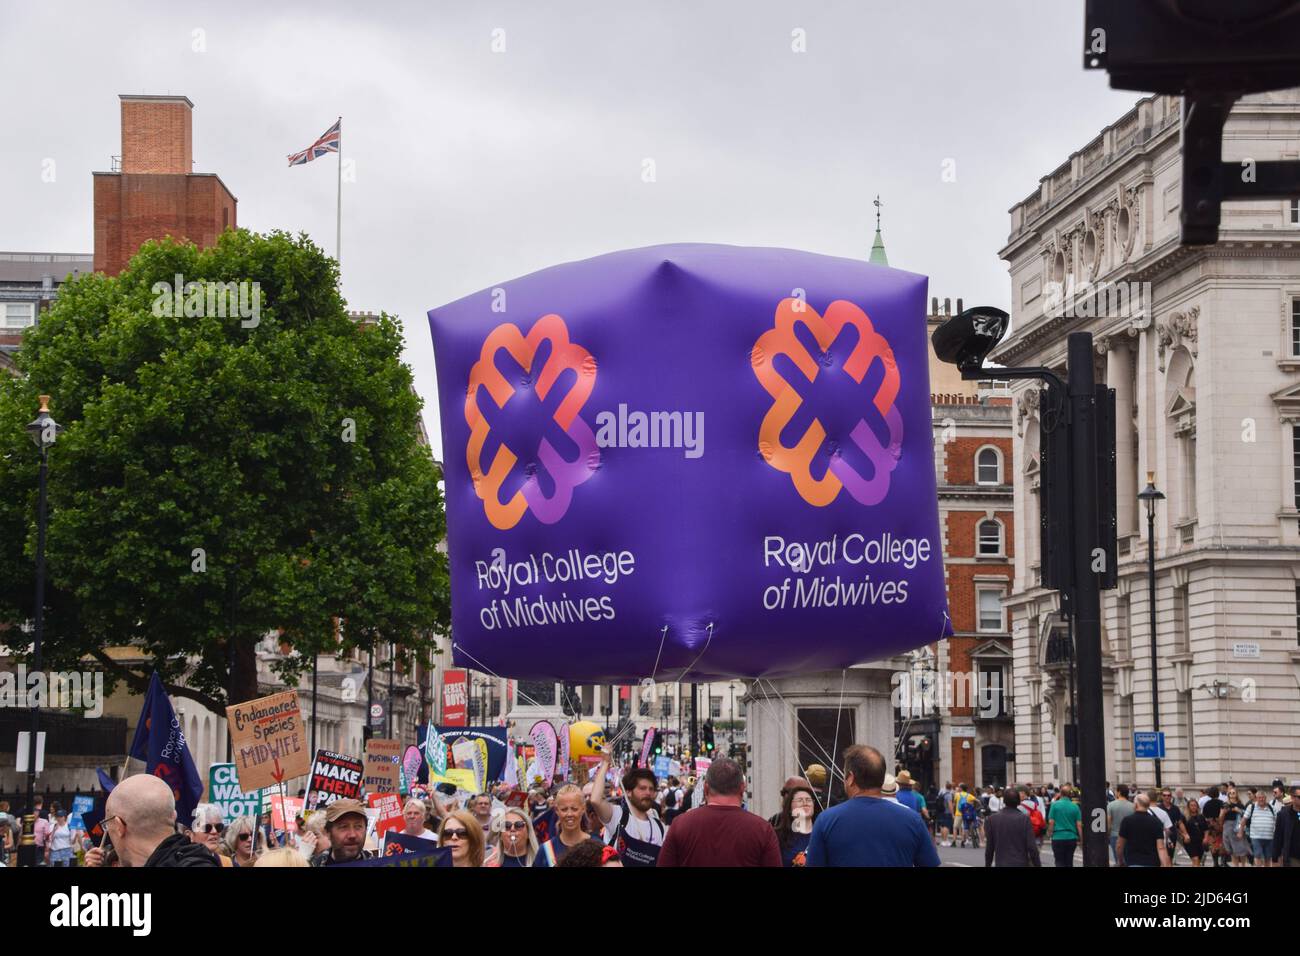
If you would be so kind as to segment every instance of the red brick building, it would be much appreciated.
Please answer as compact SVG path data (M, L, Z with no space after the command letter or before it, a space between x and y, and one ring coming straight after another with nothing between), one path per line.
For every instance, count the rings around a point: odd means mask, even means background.
M205 247L212 245L223 230L236 227L236 199L216 174L192 172L192 102L185 96L120 95L122 152L112 172L94 172L94 269L112 275L120 273L143 242L169 236Z

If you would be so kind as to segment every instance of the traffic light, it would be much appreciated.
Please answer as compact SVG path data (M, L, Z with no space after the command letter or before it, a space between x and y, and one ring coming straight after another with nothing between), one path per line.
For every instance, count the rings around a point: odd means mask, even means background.
M706 721L703 726L703 740L705 753L711 753L714 749L714 733L711 721Z
M654 755L658 756L663 753L663 748L662 731L655 730L652 740L651 750Z

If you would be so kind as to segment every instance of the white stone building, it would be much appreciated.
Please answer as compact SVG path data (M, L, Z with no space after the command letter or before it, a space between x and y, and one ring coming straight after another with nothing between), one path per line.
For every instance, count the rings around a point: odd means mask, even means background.
M1219 243L1209 247L1180 246L1180 99L1158 95L1145 99L1042 180L1037 190L1011 209L1011 236L1000 254L1010 265L1012 330L992 359L1003 365L1046 365L1064 371L1068 332L1089 330L1095 336L1099 380L1116 389L1119 586L1102 594L1102 640L1107 779L1151 784L1154 762L1133 758L1132 733L1153 729L1146 512L1136 501L1150 471L1166 497L1155 513L1157 643L1160 728L1167 736L1163 783L1199 788L1231 779L1244 784L1300 775L1300 643L1300 201L1225 203ZM1012 616L1016 742L1012 779L1038 782L1071 778L1062 732L1068 720L1068 668L1061 658L1056 594L1040 587L1038 524L1040 417L1035 386L1017 382L1014 443L1016 572L1008 607ZM1300 158L1300 90L1248 96L1233 110L1224 132L1223 159L1228 162ZM1063 284L1063 301L1052 302L1052 283Z

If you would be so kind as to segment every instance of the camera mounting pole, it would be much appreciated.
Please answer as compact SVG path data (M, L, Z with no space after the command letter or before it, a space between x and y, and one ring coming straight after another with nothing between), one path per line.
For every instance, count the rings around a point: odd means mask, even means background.
M1099 455L1099 439L1108 428L1107 445L1113 449L1113 391L1096 385L1091 332L1069 334L1067 381L1047 367L985 368L984 361L1006 332L1010 319L1004 311L988 307L977 307L963 312L939 326L931 337L937 358L957 366L965 380L989 377L1045 380L1050 393L1066 396L1065 419L1057 424L1067 432L1062 447L1068 459L1069 492L1057 487L1047 503L1052 515L1043 514L1044 527L1062 532L1071 552L1063 563L1062 580L1044 580L1044 585L1060 590L1063 609L1073 618L1078 675L1077 742L1083 817L1082 843L1084 866L1107 867L1109 863L1106 821L1105 748L1100 634L1100 590L1114 585L1114 454ZM1043 567L1049 567L1049 554L1043 554Z

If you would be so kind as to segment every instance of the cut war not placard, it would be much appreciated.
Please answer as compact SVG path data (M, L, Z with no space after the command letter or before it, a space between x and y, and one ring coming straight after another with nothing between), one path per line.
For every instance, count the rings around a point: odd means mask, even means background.
M259 817L262 812L262 791L245 792L240 788L236 765L232 763L219 763L210 765L209 778L209 801L221 807L224 822L228 824L238 817L244 816Z
M307 811L322 808L340 799L360 799L364 769L362 761L355 757L319 750L311 768L311 781L306 793L305 804Z

